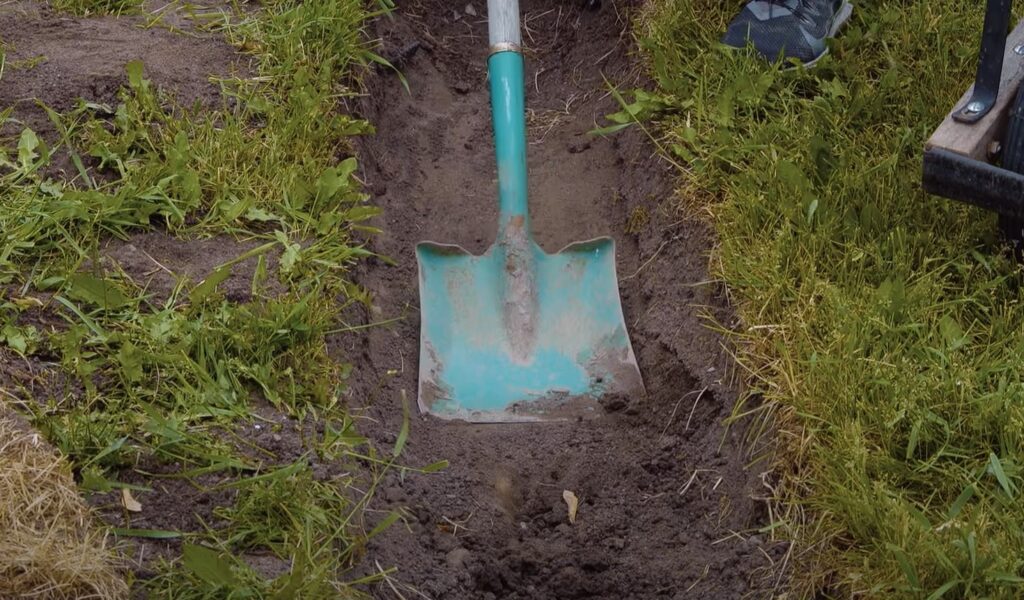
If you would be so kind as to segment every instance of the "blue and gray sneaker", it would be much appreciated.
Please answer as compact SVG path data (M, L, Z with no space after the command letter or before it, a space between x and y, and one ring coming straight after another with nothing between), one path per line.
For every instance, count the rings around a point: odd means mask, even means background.
M796 58L806 66L811 66L827 52L826 39L833 37L850 16L853 6L846 0L750 0L741 12L730 24L722 40L725 45L743 49L749 41L758 52L768 60Z

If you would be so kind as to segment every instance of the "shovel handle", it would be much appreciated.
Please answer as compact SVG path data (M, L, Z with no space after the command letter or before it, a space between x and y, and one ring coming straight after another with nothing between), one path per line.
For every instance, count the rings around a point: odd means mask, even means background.
M518 0L488 0L488 18L489 42L492 53L506 50L519 51L521 44L521 37L518 6Z
M499 201L499 239L517 238L524 239L529 235L528 215L524 83L524 64L520 48L521 40L517 0L488 0L488 10L490 55L488 59L492 114L498 175Z

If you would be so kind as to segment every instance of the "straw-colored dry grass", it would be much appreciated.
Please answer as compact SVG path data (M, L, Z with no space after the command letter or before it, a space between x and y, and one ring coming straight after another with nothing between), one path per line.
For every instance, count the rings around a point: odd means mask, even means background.
M116 560L104 534L92 526L90 511L79 496L66 461L37 434L25 427L0 406L0 598L79 599L127 597L127 586L117 569Z

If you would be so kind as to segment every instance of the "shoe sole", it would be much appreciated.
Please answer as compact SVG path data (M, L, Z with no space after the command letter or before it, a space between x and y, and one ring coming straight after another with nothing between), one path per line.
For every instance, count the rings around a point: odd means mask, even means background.
M834 38L838 32L849 19L853 10L853 5L849 2L844 2L837 13L836 17L826 39ZM827 46L824 52L810 61L803 64L803 68L811 68L830 52ZM782 70L791 70L798 67L789 67Z

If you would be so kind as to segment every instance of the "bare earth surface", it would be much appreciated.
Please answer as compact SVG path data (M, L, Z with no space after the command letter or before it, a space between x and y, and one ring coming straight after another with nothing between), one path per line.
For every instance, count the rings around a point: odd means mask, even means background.
M104 18L76 18L54 12L35 3L19 2L0 6L0 38L7 49L7 64L0 87L0 107L16 107L16 117L38 133L49 134L53 129L44 111L36 103L37 98L59 112L74 109L81 97L90 102L115 106L119 87L126 84L125 64L133 60L143 60L147 75L155 84L172 92L180 104L190 106L197 101L212 104L220 103L219 87L210 77L229 77L239 69L234 49L218 37L194 33L186 35L160 27L144 28L146 21L140 17Z
M751 530L766 524L757 469L745 470L738 429L726 432L721 425L737 395L730 359L701 316L704 309L728 325L732 320L722 291L705 281L709 236L704 227L658 209L672 194L671 172L639 132L627 131L609 139L585 135L606 114L618 110L601 77L627 86L636 82L626 2L606 2L599 12L582 11L578 2L532 1L522 3L526 55L531 217L537 241L550 253L573 241L612 234L617 244L617 266L627 321L649 396L610 403L605 417L585 423L502 426L477 426L417 416L412 424L405 460L414 466L448 458L451 467L438 475L393 477L379 495L379 507L409 507L408 527L394 527L369 550L376 562L399 567L395 578L433 599L518 598L735 598L754 590L751 575L785 550L766 546ZM397 20L379 22L378 33L408 79L411 95L392 77L372 82L365 111L379 132L361 148L365 177L384 211L374 249L397 260L399 266L371 265L360 278L376 295L381 319L407 315L398 327L371 329L366 339L338 339L343 355L363 354L352 402L366 402L376 424L370 431L382 444L392 441L401 424L401 391L415 407L419 324L414 245L421 240L455 243L480 253L493 242L496 226L496 185L486 76L487 32L482 3L422 2L402 3ZM581 500L577 522L570 525L563 490L573 491ZM374 591L381 598L396 597L388 585Z
M625 88L641 84L628 22L637 2L605 1L599 11L582 10L579 1L525 0L522 7L526 52L531 216L536 237L546 251L605 234L615 238L623 308L649 395L605 403L606 414L588 422L508 426L476 426L420 416L415 409L419 330L415 243L423 240L456 243L478 253L492 243L496 227L496 184L486 77L486 7L484 2L400 1L396 15L373 24L385 53L407 76L411 94L383 68L370 76L361 112L378 130L360 143L361 176L384 213L376 223L385 231L370 242L373 250L397 260L397 267L374 260L363 265L356 278L375 294L376 311L350 316L365 323L404 317L399 323L336 336L329 341L337 358L356 365L347 400L363 416L362 431L384 447L393 443L401 427L403 390L413 411L403 462L416 467L447 458L451 466L436 475L393 474L381 484L373 510L403 509L408 517L374 540L361 571L396 566L392 581L369 590L375 597L452 599L675 598L735 598L764 589L759 570L785 554L785 546L768 544L755 530L767 524L759 470L741 444L742 426L722 427L738 394L738 378L722 339L707 327L706 313L728 327L736 325L722 288L707 281L707 253L713 241L705 227L670 211L673 169L658 159L643 133L629 129L606 139L586 134L617 108L601 75ZM8 67L0 87L0 107L16 106L15 116L45 135L54 134L35 98L60 111L73 108L78 99L113 104L128 60L143 59L149 77L184 103L219 104L218 86L209 79L237 73L245 62L222 40L202 34L140 28L138 18L68 18L23 1L0 7L0 39L8 48ZM229 239L182 243L158 231L108 245L106 256L165 296L175 283L167 271L196 280L248 248ZM204 493L184 482L163 488L134 526L193 531L231 496ZM294 459L304 450L299 426L267 411L282 427L251 438L283 461ZM53 366L38 362L0 367L0 386L10 386ZM146 555L174 554L176 542L142 542ZM563 493L569 489L581 500L576 522L570 525ZM234 291L239 301L248 299L242 282ZM328 474L334 465L313 465Z

